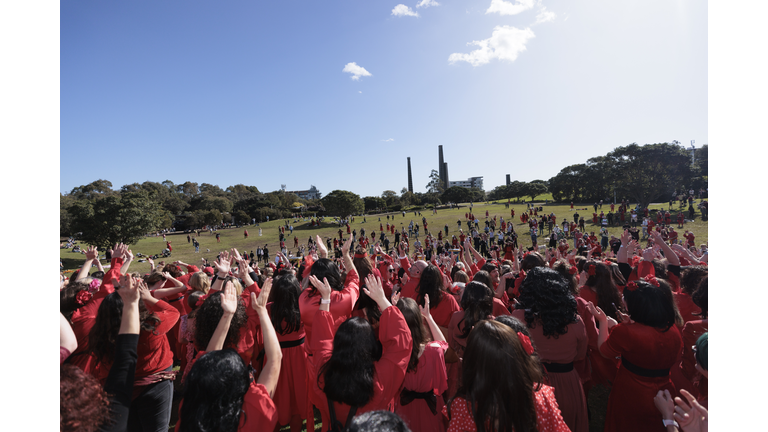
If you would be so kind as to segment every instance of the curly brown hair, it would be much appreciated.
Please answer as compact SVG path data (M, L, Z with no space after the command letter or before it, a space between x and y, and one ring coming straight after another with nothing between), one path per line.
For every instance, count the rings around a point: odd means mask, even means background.
M109 420L110 416L108 396L96 378L84 372L74 365L65 364L60 366L60 431L68 431L89 432L96 431Z
M196 310L195 317L195 329L194 342L198 350L205 351L223 314L223 310L221 306L221 291L217 291L210 294L201 306ZM234 315L231 322L224 345L226 347L236 347L239 340L240 330L247 324L247 317L244 303L242 299L238 297L238 303L237 310Z

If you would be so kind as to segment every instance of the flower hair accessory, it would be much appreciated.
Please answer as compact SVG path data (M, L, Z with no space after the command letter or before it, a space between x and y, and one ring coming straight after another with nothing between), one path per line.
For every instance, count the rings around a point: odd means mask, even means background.
M595 276L596 272L596 267L594 264L590 264L588 267L588 275L591 276Z
M75 299L78 304L82 306L92 299L93 295L92 293L87 290L80 290L76 295Z
M524 334L520 332L516 332L522 345L525 351L529 356L533 354L534 353L534 349L531 342L530 338Z
M101 285L101 280L96 278L95 278L90 282L88 291L91 293L98 291Z
M577 274L578 270L575 266L570 266L568 271L569 273L569 274L573 275Z
M632 281L628 283L625 288L626 289L630 291L635 291L638 287L637 283L634 281Z
M645 281L657 287L661 286L660 285L656 277L652 275L646 275L644 278Z
M196 301L195 306L196 307L200 307L209 296L208 294L203 294L205 295L200 296L200 298Z

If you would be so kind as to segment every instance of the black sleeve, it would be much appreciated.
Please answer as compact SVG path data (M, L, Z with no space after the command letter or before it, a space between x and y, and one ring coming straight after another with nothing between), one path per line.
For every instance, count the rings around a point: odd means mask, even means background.
M251 271L249 274L250 277L258 286L259 276L255 271Z
M632 267L627 263L618 263L619 269L622 274L627 281L632 271Z
M101 426L100 431L126 431L129 411L132 400L134 377L137 360L137 346L139 338L139 334L118 334L116 342L116 350L115 359L107 378L104 388L110 399L111 423Z

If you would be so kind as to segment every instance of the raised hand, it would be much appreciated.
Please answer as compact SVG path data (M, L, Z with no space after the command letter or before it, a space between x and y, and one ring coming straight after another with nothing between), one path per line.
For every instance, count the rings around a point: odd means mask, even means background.
M117 279L113 279L113 285L120 288L116 290L125 304L136 302L140 299L140 295L138 279L134 279L129 275L120 275L119 283Z
M234 315L237 309L238 303L237 294L234 286L231 281L227 281L221 296L221 307L225 314Z
M684 431L708 431L708 411L687 391L681 388L680 393L688 400L689 405L677 396L674 400L676 405L675 407L674 418L680 425Z
M133 256L132 250L128 249L125 254L125 261L132 261L134 258L134 254Z
M230 270L230 254L226 251L221 251L218 261L214 261L213 265L216 269L219 277L226 277Z
M258 313L266 313L266 305L267 305L272 286L273 278L267 278L258 297L257 297L255 293L251 292L251 304L254 310Z
M621 242L622 245L627 246L631 238L632 238L631 235L628 230L624 230L620 238Z
M381 280L377 277L370 273L365 280L365 285L363 288L364 292L379 305L380 310L383 311L386 307L391 306L386 296L382 287Z
M656 407L662 415L662 418L666 420L671 420L675 411L675 406L673 398L668 390L660 390L654 398L654 403Z
M429 295L425 295L424 298L424 306L419 306L419 308L423 316L428 319L430 316L430 304Z
M141 279L137 279L133 280L138 284L138 289L141 299L146 301L150 301L154 300L154 298L151 293L146 283L146 282Z
M391 303L394 305L396 305L401 297L401 295L400 291L396 291L398 292L393 292L391 299Z
M649 262L656 258L656 253L652 247L643 250L642 257L644 261L649 261Z
M331 297L330 296L332 290L326 278L321 282L315 275L309 275L309 281L318 291L321 295L323 299L327 299Z
M85 252L86 260L93 260L98 259L98 251L96 246L90 246Z
M327 258L328 254L328 251L326 246L319 235L316 235L317 254L321 258Z
M342 246L342 251L343 255L348 255L351 245L352 241L352 237L350 236L349 235L347 239Z
M111 256L121 258L125 260L127 251L128 250L128 246L122 243L117 243L113 249L113 255Z
M607 316L600 307L595 305L591 302L587 302L587 307L590 313L594 316L597 321L601 323L601 324L606 322L607 320Z

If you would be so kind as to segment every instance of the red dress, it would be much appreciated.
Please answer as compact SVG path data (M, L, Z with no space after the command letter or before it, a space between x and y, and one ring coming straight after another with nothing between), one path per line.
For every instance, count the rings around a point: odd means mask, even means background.
M441 327L448 327L454 313L461 310L459 305L454 296L444 291L443 297L439 304L433 307L432 301L430 301L430 313L437 324Z
M300 325L299 330L285 334L276 333L278 340L281 344L282 358L280 373L273 399L278 413L278 423L282 425L289 424L292 416L298 416L305 420L311 411L307 395L308 391L306 379L306 360L307 356L304 346L306 344L304 326ZM303 340L304 342L295 346L283 348L282 345L295 344Z
M653 400L659 390L667 390L675 394L675 388L668 373L660 377L650 377L642 376L630 371L628 367L649 370L662 370L672 368L682 347L682 338L676 326L664 331L635 322L628 324L620 323L612 328L608 340L601 346L601 352L607 356L622 356L622 363L617 373L609 398L605 423L605 432L621 431L626 432L665 431L662 421L662 416L655 406Z
M375 410L391 410L403 382L410 357L412 342L410 331L402 314L397 308L390 306L383 311L380 319L379 338L382 345L382 358L374 364L374 394L366 406L358 407L356 415ZM320 411L322 416L323 432L329 431L330 417L326 395L321 389L324 385L322 378L318 381L319 370L331 357L333 345L334 329L334 318L331 312L317 310L315 332L310 342L310 355L314 357L314 364L308 364L308 375L316 378L309 382L313 401ZM338 421L345 422L351 406L334 401L335 416Z
M587 332L589 346L588 355L591 371L591 383L588 388L596 384L605 385L610 381L612 382L615 378L618 366L618 362L613 358L607 358L601 355L598 349L597 339L598 335L597 330L597 326L594 333L589 328ZM585 302L591 302L597 306L598 302L596 293L589 287L585 285L579 290L579 295ZM593 315L586 310L586 314L580 313L582 320L587 313L594 320Z
M701 314L701 309L693 303L691 296L681 291L682 292L674 293L674 298L680 314L683 319L685 323L696 320L700 317L694 314Z
M570 432L570 430L563 420L552 387L543 384L540 389L534 392L534 401L536 413L537 429L541 432ZM457 397L451 404L448 432L476 432L477 430L469 403L461 397ZM443 415L448 419L448 407L443 407Z
M673 367L671 377L678 393L681 388L687 390L695 397L701 401L706 399L708 395L707 389L708 385L707 380L695 367L696 361L692 349L699 337L708 331L708 320L697 320L687 322L682 329L683 348L680 356L680 360L678 366Z
M545 336L543 332L543 326L539 321L529 328L530 335L536 347L537 352L543 363L568 364L586 359L588 343L586 329L581 317L577 315L576 321L568 325L566 334L560 334L557 338ZM549 384L554 387L554 391L563 419L569 428L575 432L589 432L589 426L586 399L577 368L573 368L567 372L558 372L548 371ZM512 316L525 323L525 310L518 309L513 312Z
M432 413L426 401L422 399L415 399L406 405L401 405L399 396L395 398L395 413L401 417L412 431L435 432L445 432L441 411L445 403L441 395L447 388L447 375L444 354L448 347L448 342L434 341L426 344L415 371L408 372L405 377L402 388L417 392L434 392L436 399L436 414Z

